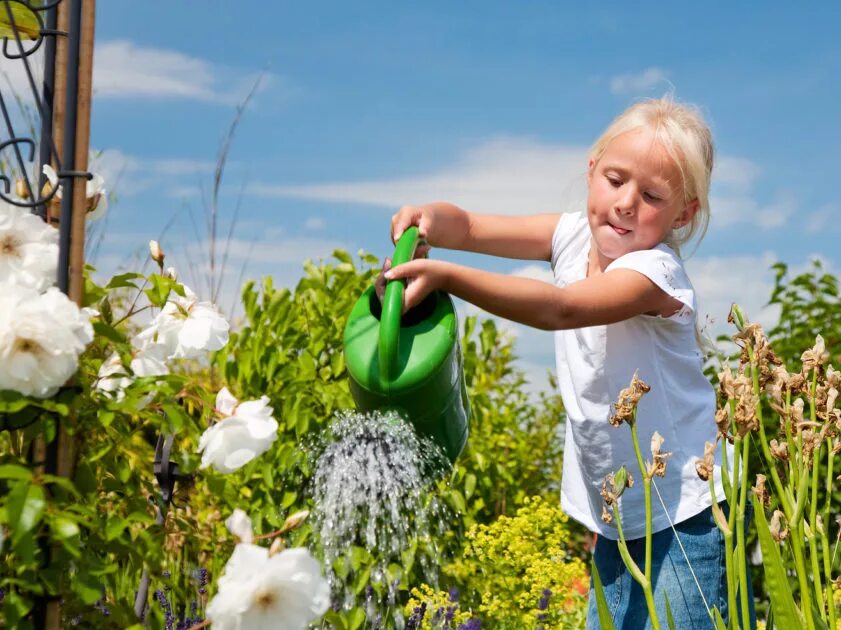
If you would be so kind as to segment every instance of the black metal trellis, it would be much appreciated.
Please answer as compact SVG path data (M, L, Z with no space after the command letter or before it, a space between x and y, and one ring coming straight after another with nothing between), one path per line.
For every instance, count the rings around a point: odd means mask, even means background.
M80 203L84 198L81 180L93 178L87 166L89 110L80 106L81 98L89 98L92 44L95 0L45 0L37 5L31 0L0 0L0 20L5 16L11 35L3 38L2 55L11 62L22 65L35 111L40 121L40 139L17 133L7 100L0 86L0 111L6 134L0 133L0 157L11 154L12 173L0 173L0 199L15 206L27 208L50 223L58 222L59 236L58 287L78 303L82 301L81 272L83 265L84 217L86 210ZM154 499L157 523L163 525L172 500L176 482L183 482L192 477L181 473L171 457L174 434L158 435L154 464L154 474L160 488L160 496ZM43 453L32 453L30 461L48 473L72 476L72 448L65 452L61 443L62 432L60 423L57 437L46 445ZM45 596L37 601L33 611L35 628L59 628L62 622L57 599ZM44 164L54 164L62 192L59 220L51 212L59 187L44 191L46 176L43 171ZM142 619L146 611L149 585L149 572L147 568L143 573L135 602L136 615ZM39 89L32 68L32 56L41 49L44 53L44 76ZM0 416L0 431L24 428L27 422L13 422ZM29 34L37 33L37 37L24 41L15 11L26 20ZM51 549L43 543L44 558L50 563ZM59 37L66 45L62 51L56 41ZM80 49L87 40L87 49Z

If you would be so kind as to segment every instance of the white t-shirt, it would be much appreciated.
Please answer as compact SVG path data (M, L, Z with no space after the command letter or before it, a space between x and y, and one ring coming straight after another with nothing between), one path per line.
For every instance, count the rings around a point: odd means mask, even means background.
M637 483L623 494L619 502L623 531L627 540L645 536L645 511L643 485L628 426L612 427L607 419L620 390L628 387L635 372L652 388L639 403L636 423L643 460L650 461L650 439L655 430L665 439L660 451L673 453L667 462L665 478L653 477L668 512L667 516L652 486L652 525L655 532L669 527L669 517L674 524L692 517L712 504L709 482L699 479L694 462L703 456L705 441L715 441L715 393L702 371L702 359L695 336L696 296L679 257L672 249L662 243L651 250L633 251L613 261L604 271L622 268L639 271L684 305L671 317L640 315L618 323L555 332L557 370L560 389L567 415L561 499L563 510L592 530L611 539L619 538L615 522L606 525L601 519L603 500L600 494L604 478L625 464ZM585 279L592 235L585 213L562 214L553 236L551 261L556 285L560 287ZM718 460L715 470L716 502L724 499Z

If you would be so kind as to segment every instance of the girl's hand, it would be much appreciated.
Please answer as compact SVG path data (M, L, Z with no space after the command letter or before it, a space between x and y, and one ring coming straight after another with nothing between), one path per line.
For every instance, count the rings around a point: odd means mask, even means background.
M404 293L403 308L404 313L422 302L425 297L435 290L444 288L447 278L449 263L425 259L417 259L390 269L383 274L388 281L405 278L408 280L406 289Z
M411 226L417 226L422 240L416 251L415 258L425 257L431 246L453 249L463 249L466 238L470 231L470 219L468 213L454 205L444 202L435 202L421 206L404 206L392 217L391 234L392 239L395 245L406 229Z

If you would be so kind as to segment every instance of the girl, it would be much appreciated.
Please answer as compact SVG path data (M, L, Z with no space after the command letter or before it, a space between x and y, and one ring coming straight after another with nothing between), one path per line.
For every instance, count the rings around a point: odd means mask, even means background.
M617 550L615 523L603 522L601 489L604 477L624 464L635 470L636 459L628 432L612 428L608 421L611 403L636 373L652 388L639 405L636 424L643 444L656 430L665 438L664 449L672 452L666 477L657 481L652 518L653 541L652 574L659 618L665 622L665 594L668 598L678 628L711 628L708 607L716 606L728 620L723 536L713 522L711 504L725 499L719 473L713 498L708 484L697 476L695 462L716 434L714 390L702 371L702 358L696 338L696 297L679 254L679 247L706 229L709 217L708 191L713 163L712 135L700 115L691 108L665 99L637 103L618 117L591 148L587 171L588 193L586 212L513 217L474 214L444 202L400 209L392 220L392 238L395 242L407 227L416 225L429 246L552 262L554 284L420 258L386 271L386 279L411 278L405 293L405 309L413 308L432 290L440 289L505 318L555 333L558 378L567 416L561 501L564 511L599 535L593 554L617 628L632 630L651 626L642 592L627 570ZM628 490L620 501L622 525L632 556L641 567L644 561L645 512L642 491ZM588 628L599 627L594 595L591 588Z

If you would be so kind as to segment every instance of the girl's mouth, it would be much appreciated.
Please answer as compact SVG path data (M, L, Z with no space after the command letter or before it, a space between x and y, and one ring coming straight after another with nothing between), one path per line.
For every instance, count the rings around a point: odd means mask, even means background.
M616 233L620 235L624 235L630 232L631 230L626 229L616 226L611 223L608 222L608 224Z

